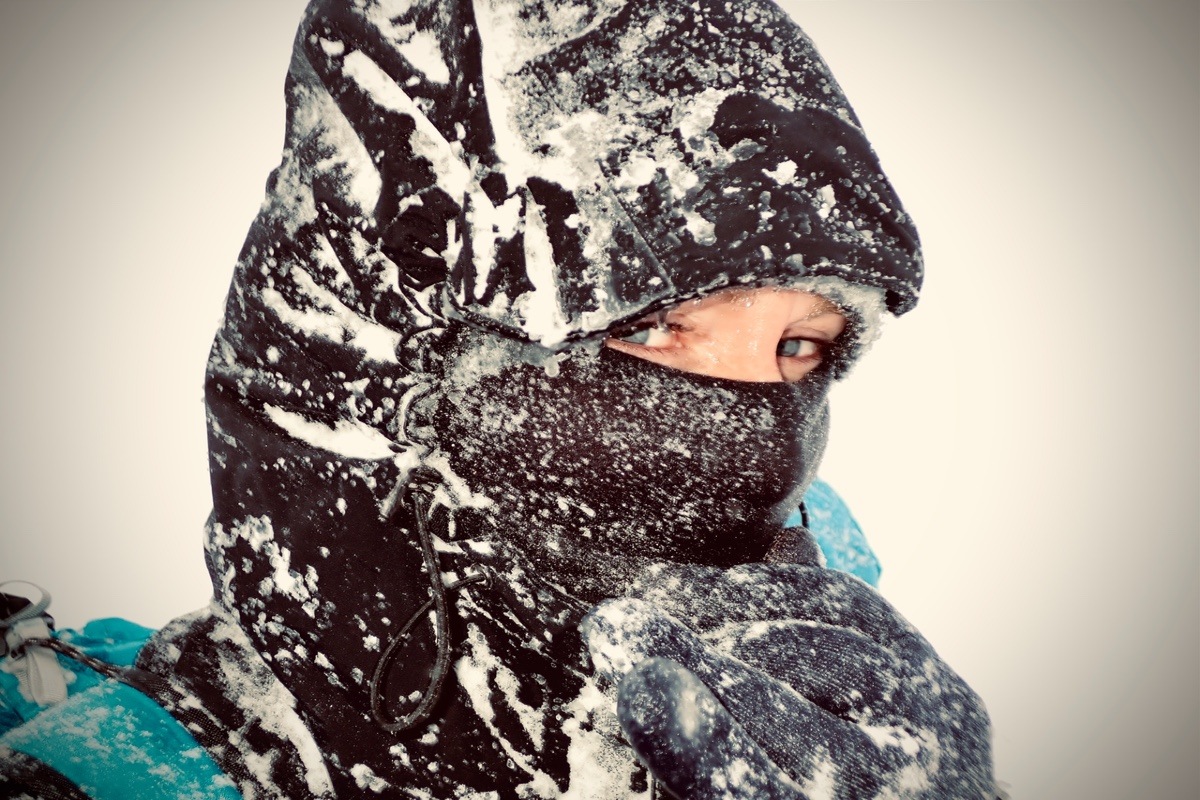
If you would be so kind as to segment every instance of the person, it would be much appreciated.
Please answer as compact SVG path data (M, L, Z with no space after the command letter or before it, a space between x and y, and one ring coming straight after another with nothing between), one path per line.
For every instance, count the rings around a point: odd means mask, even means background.
M63 703L3 737L9 784L49 797L101 796L127 741L168 796L515 798L994 797L988 716L979 698L866 582L834 569L801 519L819 527L806 499L827 438L829 389L871 342L882 317L914 306L923 275L917 234L836 82L800 28L768 0L585 0L581 2L313 0L300 27L287 79L288 123L284 152L240 257L206 373L213 508L205 541L214 601L153 635L130 668L111 668L107 699ZM103 717L117 727L122 745L103 754L50 764L37 742ZM14 643L17 655L56 645L43 635Z

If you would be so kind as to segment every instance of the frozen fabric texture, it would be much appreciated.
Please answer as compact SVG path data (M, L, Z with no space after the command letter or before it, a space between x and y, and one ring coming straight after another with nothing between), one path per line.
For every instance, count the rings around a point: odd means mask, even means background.
M14 750L6 749L0 753L0 797L21 800L89 800L74 783L41 761Z
M283 157L243 248L208 365L206 389L214 507L206 538L214 606L170 625L143 651L139 665L170 677L203 730L197 736L247 796L288 798L382 796L637 797L650 791L647 778L617 729L613 700L598 690L576 625L594 598L621 594L645 561L692 558L673 525L614 549L602 575L589 539L614 541L616 512L646 499L631 487L601 515L582 494L550 486L582 475L549 474L532 448L502 470L469 459L483 425L516 435L534 410L563 409L573 371L597 359L597 342L613 325L729 285L819 286L858 319L880 301L897 314L914 304L922 275L916 235L836 83L800 30L771 3L589 0L571 4L495 0L397 3L380 0L317 0L302 20L287 78L288 125ZM715 565L802 553L811 541L782 533L783 509L811 476L823 437L826 373L804 386L765 390L751 403L713 391L708 410L769 414L776 425L708 426L714 437L746 434L742 449L716 464L702 436L676 454L726 477L740 461L761 478L768 463L786 464L788 485L763 483L753 512L710 502L730 489L712 482L705 493L673 473L657 477L690 495L658 498L652 508L711 519L695 557ZM499 386L468 379L485 355L518 351L496 369L540 386L528 406L496 419L480 403L505 401ZM647 366L635 393L666 404L665 383ZM408 731L392 725L433 698L428 717ZM666 420L638 411L643 433ZM495 346L456 347L465 334ZM532 485L560 505L526 496ZM601 423L576 430L595 438Z
M470 515L479 529L474 535L502 541L527 557L538 572L591 602L623 593L631 576L655 561L669 560L727 566L764 559L782 530L784 521L810 482L825 445L827 371L799 383L748 383L682 373L608 348L563 359L553 376L511 354L519 344L497 349L493 336L475 333L454 349L456 367L429 421L455 448L447 455L456 475L496 502ZM479 357L480 346L490 351L486 360Z
M809 42L773 4L759 3L662 2L582 5L479 3L483 91L491 108L498 164L511 195L469 193L468 225L469 257L455 264L455 307L549 345L689 296L730 284L776 282L816 275L833 275L887 290L890 308L900 313L914 304L921 274L915 236L849 106Z
M662 568L643 578L634 599L606 601L584 621L585 636L599 671L619 686L620 723L633 747L673 795L691 800L726 800L830 798L995 798L991 765L989 721L982 702L899 613L863 583L844 574L814 566L757 564L721 571L703 567Z

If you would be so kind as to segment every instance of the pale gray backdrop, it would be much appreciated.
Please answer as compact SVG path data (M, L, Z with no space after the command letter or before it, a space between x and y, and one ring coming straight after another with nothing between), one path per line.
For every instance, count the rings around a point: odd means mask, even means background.
M1200 93L1200 20L1195 3L791 2L785 4L817 42L854 103L925 240L929 275L924 301L912 316L897 323L835 397L835 431L824 474L848 499L885 563L883 589L987 699L995 720L998 772L1022 798L1194 798L1200 795L1197 449ZM63 625L116 614L154 626L207 601L199 535L208 505L201 381L204 362L231 268L283 138L282 80L303 0L190 3L0 0L0 358L3 459L0 578L29 578L51 589Z

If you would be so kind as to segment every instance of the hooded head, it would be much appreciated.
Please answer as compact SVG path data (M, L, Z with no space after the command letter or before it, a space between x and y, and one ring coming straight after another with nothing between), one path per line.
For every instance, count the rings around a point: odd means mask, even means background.
M916 234L836 83L804 34L770 1L584 0L579 2L316 0L301 25L287 79L288 124L283 157L241 255L208 366L207 387L214 508L207 547L217 600L292 693L323 748L341 754L330 732L369 724L369 681L385 643L441 582L431 548L459 578L482 564L510 588L532 573L554 592L588 601L619 593L642 565L659 560L732 564L766 557L814 470L824 443L827 389L881 311L901 314L915 303L922 274ZM652 312L737 286L783 286L821 293L851 319L842 356L796 384L754 384L682 373L599 346L609 331ZM405 488L417 474L438 516L424 550Z

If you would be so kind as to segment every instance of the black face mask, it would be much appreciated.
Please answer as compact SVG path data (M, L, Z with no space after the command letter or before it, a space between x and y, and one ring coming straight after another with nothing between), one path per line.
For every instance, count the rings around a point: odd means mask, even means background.
M482 509L455 511L459 529L472 538L500 540L525 555L543 576L586 600L621 594L641 564L665 560L725 567L763 559L778 541L785 521L812 478L826 442L829 371L819 368L797 383L753 383L685 373L607 348L574 351L551 377L544 366L525 363L506 341L460 329L450 336L449 368L434 412L440 441L452 470L476 493L492 501Z

